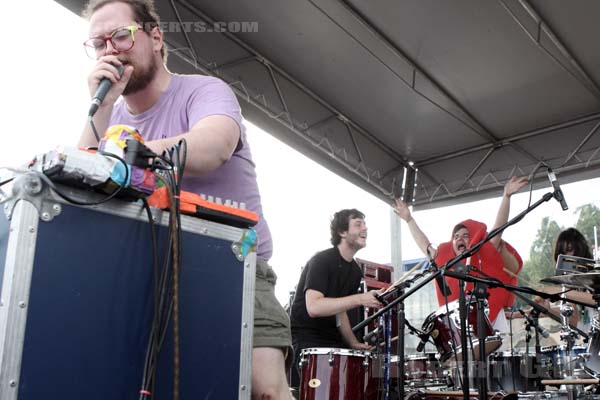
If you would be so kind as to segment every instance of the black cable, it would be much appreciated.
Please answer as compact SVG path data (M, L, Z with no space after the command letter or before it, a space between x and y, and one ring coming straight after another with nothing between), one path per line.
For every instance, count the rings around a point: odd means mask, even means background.
M178 162L175 155L178 150L178 145L173 148L169 149L166 153L169 158L168 161L172 166L172 170L167 172L165 178L166 187L170 202L169 223L170 261L172 274L170 276L172 284L172 291L167 302L167 311L165 314L170 317L163 320L161 335L159 342L160 346L166 335L167 328L171 315L173 319L173 340L174 352L173 356L174 370L173 399L177 400L179 397L180 355L179 348L179 304L178 300L180 271L179 264L181 250L180 207L179 196L180 192L178 178Z
M149 341L147 355L147 364L144 369L143 388L150 393L154 393L156 381L157 361L159 353L167 333L173 306L172 293L169 289L169 285L171 274L171 263L173 246L172 242L173 236L169 234L166 249L166 253L164 258L162 271L156 279L157 285L155 285L155 314L153 320L150 340ZM162 181L166 188L170 203L174 203L172 187L171 171L167 171L161 175L157 175L157 178ZM140 399L144 399L143 394Z
M179 399L180 364L179 359L179 330L178 323L179 308L178 295L179 289L178 284L181 271L179 264L182 252L182 240L180 202L181 187L187 149L186 141L180 141L179 143L167 150L160 156L154 159L152 169L162 171L156 174L157 178L162 181L166 189L169 202L168 243L162 272L158 278L158 262L156 261L155 275L157 284L155 284L155 314L152 325L151 335L148 346L142 386L143 390L153 393L156 382L157 359L167 334L170 321L173 317L174 375L173 400ZM140 399L144 399L143 394Z
M147 201L144 197L142 200L144 208L146 211L151 232L151 237L153 248L153 262L154 284L154 315L156 315L158 311L158 279L159 281L158 272L158 243L156 234L156 230L152 214ZM154 323L154 318L153 318L150 335L149 336L144 367L143 378L140 393L140 400L144 399L148 396L146 393L150 392L148 385L148 371L152 366L152 361L154 358L154 344L156 332L156 327Z
M100 138L94 123L93 120L93 116L89 116L88 120L92 129L92 131L98 143L100 142Z
M530 176L531 176L529 188L529 197L527 209L531 206L533 186L535 175L539 169L543 167L547 168L548 167L546 163L543 162L537 166L531 174Z
M114 154L106 152L98 152L101 154L108 157L117 159L118 161L122 163L125 169L125 176L122 184L119 184L118 188L112 193L106 197L98 201L90 202L79 201L61 192L50 178L44 174L38 171L32 170L31 171L41 178L59 197L70 203L81 206L93 206L105 203L116 197L127 185L130 177L129 168L125 161L120 157Z

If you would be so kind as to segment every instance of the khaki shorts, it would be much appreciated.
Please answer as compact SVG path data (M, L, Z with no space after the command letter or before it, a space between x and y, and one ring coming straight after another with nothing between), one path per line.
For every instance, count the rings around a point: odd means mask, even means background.
M292 341L291 340L290 321L288 316L279 302L275 297L274 288L277 278L275 273L265 260L257 259L256 274L254 316L254 330L253 347L268 347L281 348L286 355L291 352Z

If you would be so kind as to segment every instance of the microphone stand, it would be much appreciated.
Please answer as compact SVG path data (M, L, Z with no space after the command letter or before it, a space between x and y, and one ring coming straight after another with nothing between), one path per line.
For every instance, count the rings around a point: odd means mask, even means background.
M525 324L525 329L526 333L525 340L526 345L525 350L525 356L528 361L529 358L529 354L530 342L532 337L531 332L531 324L529 320L530 319L525 319L524 326ZM527 384L526 382L525 391L526 393L528 389ZM515 383L513 378L513 388L515 387ZM536 354L536 366L537 364L537 352ZM537 341L537 337L536 335L536 339Z
M487 400L487 362L486 345L485 318L485 301L489 295L487 292L487 285L480 282L474 285L474 294L477 300L477 319L478 329L479 355L480 357L478 366L476 370L477 374L479 393L479 400Z
M467 339L467 323L468 317L465 290L466 281L459 281L459 312L461 332L460 339L462 354L463 367L462 378L462 384L463 398L467 400L470 398L469 365L469 351ZM467 273L465 266L461 264L457 264L454 268L456 273L463 274ZM457 364L458 375L460 375L460 368Z
M526 332L526 350L525 354L526 364L526 376L528 379L530 371L536 378L536 388L541 386L540 376L537 371L533 371L533 366L530 365L529 350L529 346L531 338L531 328L533 327L535 331L535 351L534 366L540 366L541 356L540 331L539 318L539 311L535 310L531 312L532 316L527 315L523 310L519 309L519 311L525 319L524 323ZM528 386L529 380L525 378L524 387L525 393L529 390ZM544 337L548 337L547 333ZM514 381L513 386L514 388Z
M534 359L535 365L539 365L538 362L540 362L542 356L541 349L541 345L539 325L539 311L533 310L531 318L532 322L531 324L535 330L535 357ZM525 391L528 392L528 378L525 381ZM540 384L536 386L541 386L541 376L538 383ZM529 362L529 357L526 356L527 361ZM529 364L528 367L527 371L529 371Z
M399 302L397 308L397 330L397 343L398 365L397 371L398 377L398 398L401 398L404 392L405 363L404 359L405 357L404 344L405 342L404 333L406 321L405 310L405 306L403 302ZM403 289L397 289L399 295L403 294Z
M404 335L406 326L408 326L410 331L421 338L421 333L409 324L406 319L404 303L401 301L397 303L396 311L397 317L397 354L398 358L397 375L398 386L397 384L398 398L402 398L400 395L404 393L405 368L405 364L404 360L405 356L405 349L404 351L405 340ZM380 296L380 300L384 304L388 304L388 298L394 295L402 296L404 294L404 290L409 287L413 282L412 278L396 286L395 290ZM425 274L419 274L422 276Z

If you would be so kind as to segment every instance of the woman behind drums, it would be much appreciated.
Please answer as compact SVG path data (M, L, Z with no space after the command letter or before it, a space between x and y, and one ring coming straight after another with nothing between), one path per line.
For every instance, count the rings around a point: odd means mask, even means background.
M575 256L590 259L594 259L587 240L581 232L574 228L568 228L560 233L557 238L554 247L554 261L556 262L559 255ZM587 292L571 291L565 294L566 298L586 303L595 304L591 294ZM536 301L547 308L557 316L559 312L552 308L548 299L542 299L538 297ZM541 290L548 293L558 293L562 291L561 287L546 287ZM576 311L570 320L571 325L577 325L579 320L579 313Z
M557 261L559 255L563 255L580 257L588 259L593 259L594 257L587 240L583 234L574 228L568 228L560 233L556 240L554 248L554 261ZM585 363L585 368L592 374L596 376L600 375L600 331L593 328L591 340L589 342L587 350L589 357ZM591 293L580 291L569 291L563 295L568 300L572 300L590 304L587 308L586 312L593 310L595 302ZM559 312L552 307L548 299L542 299L538 297L535 300L555 315ZM562 292L561 286L549 286L539 290L552 294ZM569 321L571 325L577 326L579 318L578 306L574 306L575 311ZM559 351L556 355L560 358L562 356ZM588 326L582 326L582 329L587 330Z

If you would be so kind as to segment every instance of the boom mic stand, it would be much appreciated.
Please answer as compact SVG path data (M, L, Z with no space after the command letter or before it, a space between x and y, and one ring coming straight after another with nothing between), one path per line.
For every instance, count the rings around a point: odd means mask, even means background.
M398 365L397 369L398 393L400 398L404 391L405 367L404 360L405 354L404 347L405 341L404 337L405 327L408 327L410 332L414 334L423 340L424 336L423 333L417 330L406 320L404 303L401 300L397 305L396 311L397 315L397 345ZM382 294L377 298L385 305L389 304L388 299L395 295L402 296L404 293L405 289L409 288L413 281L425 275L429 271L425 271L395 286L395 290ZM389 389L389 381L386 381L386 393Z

